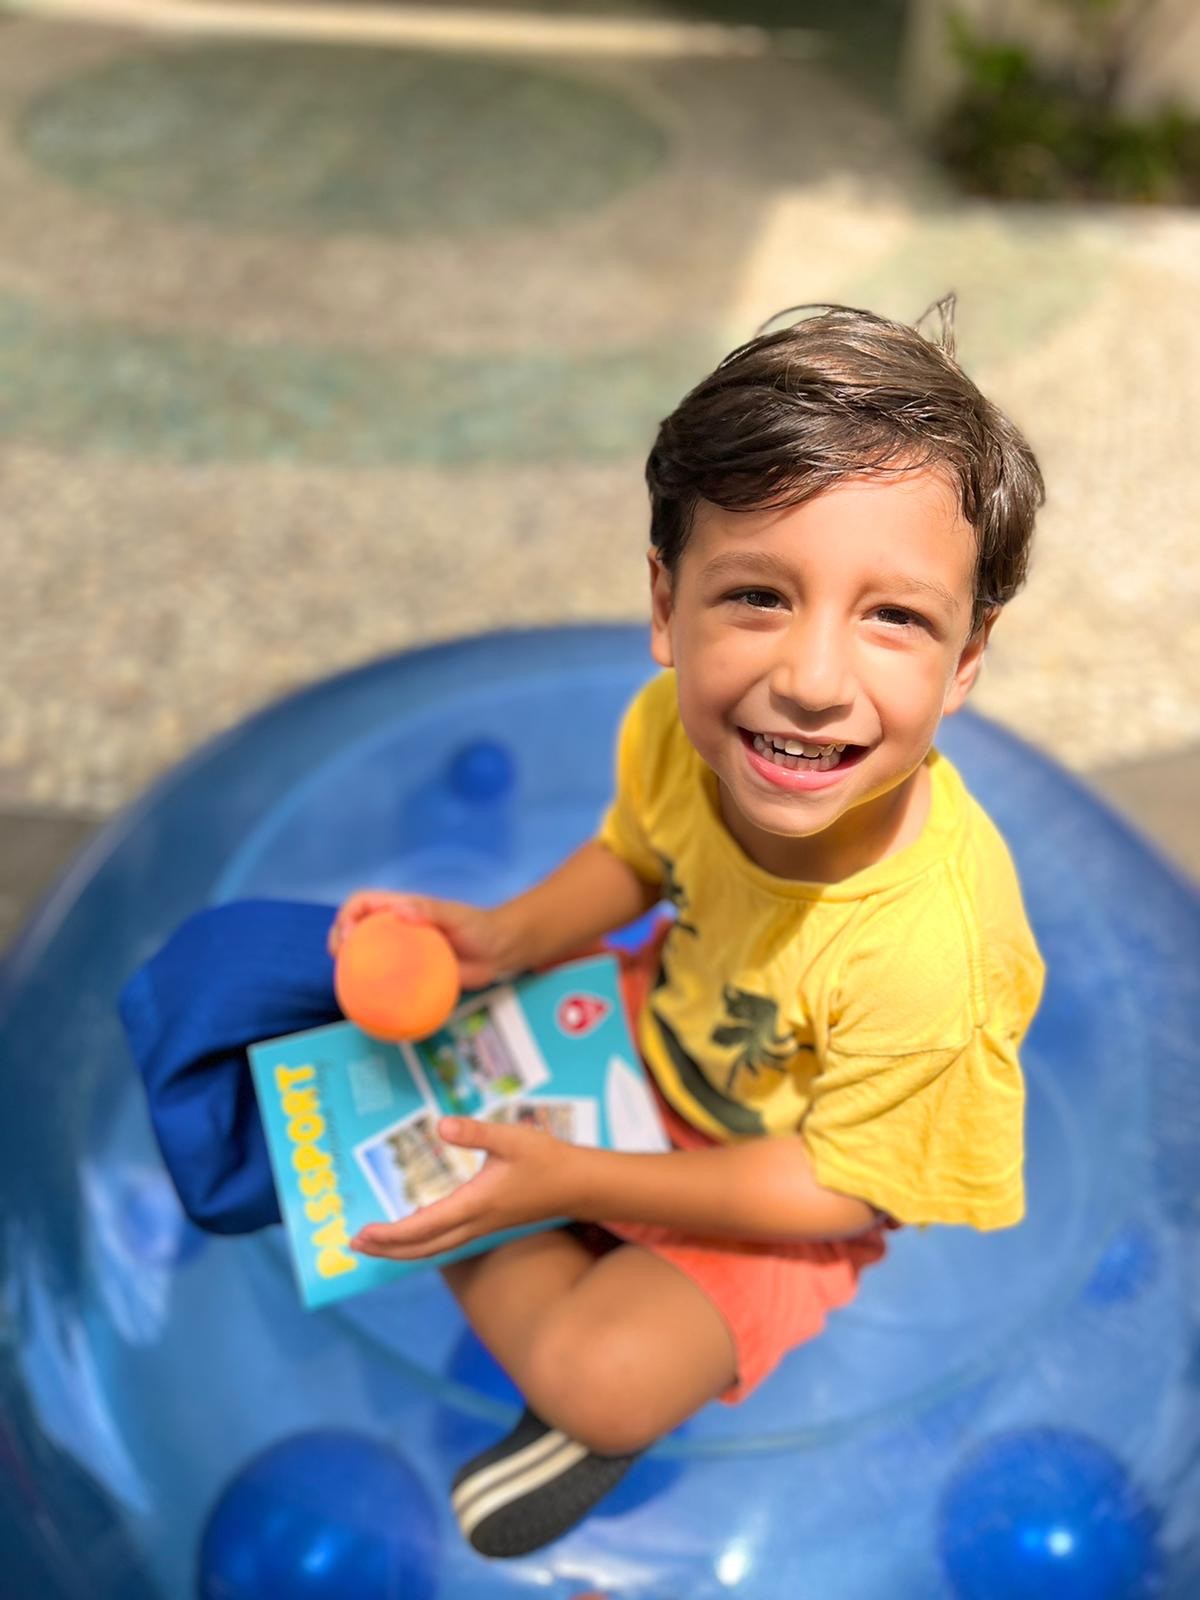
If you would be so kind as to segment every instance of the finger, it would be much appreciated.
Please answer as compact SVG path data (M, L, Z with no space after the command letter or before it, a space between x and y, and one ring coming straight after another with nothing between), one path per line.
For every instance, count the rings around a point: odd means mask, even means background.
M459 1116L441 1118L438 1124L438 1133L444 1142L460 1147L474 1149L490 1154L503 1155L512 1153L514 1129L500 1124Z
M427 923L435 921L437 902L429 897L404 894L389 894L381 897L360 913L360 918L386 913L406 923Z
M438 1218L432 1221L415 1214L399 1223L364 1229L351 1240L351 1248L367 1253L425 1246L450 1228L461 1225L461 1220Z
M477 1219L479 1209L474 1197L463 1198L470 1186L468 1182L453 1194L411 1213L408 1217L392 1223L368 1224L355 1235L352 1245L406 1245L422 1242L450 1228Z
M346 926L360 922L379 914L391 913L400 916L404 915L406 908L412 905L417 898L387 890L368 890L357 892L348 898L339 914L339 920Z
M475 1216L449 1217L440 1213L434 1218L417 1213L400 1223L364 1228L351 1240L351 1248L365 1254L393 1255L397 1252L425 1255L447 1247L441 1242L451 1235L473 1237L489 1231L481 1218ZM427 1207L426 1213L434 1211L436 1207Z
M348 896L339 911L339 920L346 923L360 920L385 904L387 897L386 891L362 890L355 892Z
M356 891L343 904L336 915L329 937L329 953L335 957L352 929L359 924L377 915L390 914L405 922L425 922L430 920L429 909L433 903L425 897L399 895L391 891Z
M328 942L330 953L335 956L351 926L370 913L366 907L371 904L379 905L378 899L367 892L357 892L346 900L337 911L330 930Z
M331 956L336 957L344 942L347 934L354 921L348 915L344 907L336 916L330 928L327 941L328 949Z
M417 1243L359 1244L352 1243L351 1248L364 1255L378 1259L401 1261L429 1259L454 1250L482 1236L487 1230L477 1227L463 1226L445 1230L432 1238Z

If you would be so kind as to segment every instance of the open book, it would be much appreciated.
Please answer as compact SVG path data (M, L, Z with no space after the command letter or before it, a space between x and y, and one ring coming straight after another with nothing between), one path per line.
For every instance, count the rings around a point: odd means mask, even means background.
M437 1134L438 1119L447 1114L529 1123L569 1142L632 1151L663 1151L669 1146L625 1020L616 959L598 955L466 997L439 1031L415 1044L391 1045L374 1040L346 1021L253 1045L249 1054L279 1199L304 1303L314 1308L418 1269L479 1252L534 1227L492 1235L453 1252L415 1262L382 1261L350 1252L347 1241L366 1223L398 1219L450 1193L477 1171L483 1155L444 1144Z

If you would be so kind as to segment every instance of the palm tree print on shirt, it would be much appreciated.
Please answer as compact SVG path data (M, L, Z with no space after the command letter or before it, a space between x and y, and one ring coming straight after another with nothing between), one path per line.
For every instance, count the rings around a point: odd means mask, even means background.
M727 985L722 993L727 1019L714 1028L711 1037L714 1044L738 1049L730 1066L725 1087L727 1093L734 1093L739 1075L745 1072L757 1079L761 1072L785 1072L797 1054L798 1044L791 1031L778 1032L779 1022L777 1005L773 999Z
M800 1051L813 1049L811 1045L800 1045L790 1030L779 1031L778 1007L772 999L727 985L723 992L725 1015L709 1036L712 1044L725 1048L735 1046L738 1052L727 1072L725 1095L735 1095L739 1075L744 1071L757 1080L762 1072L784 1073ZM722 1097L660 1013L652 1005L651 1010L673 1062L689 1092L724 1125L739 1133L764 1132L758 1113L745 1105ZM663 867L663 896L677 912L662 945L652 991L658 991L668 983L667 959L669 947L676 930L699 937L699 929L685 918L689 907L689 895L676 876L675 863L660 851L654 851Z
M676 877L675 862L656 849L655 853L662 865L664 874L663 895L675 909L676 915L675 926L684 931L698 937L698 929L684 918L688 908L688 894Z

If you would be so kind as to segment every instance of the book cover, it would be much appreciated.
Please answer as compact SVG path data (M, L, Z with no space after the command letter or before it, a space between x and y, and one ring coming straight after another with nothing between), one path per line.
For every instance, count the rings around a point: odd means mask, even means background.
M469 1255L534 1228L508 1231L415 1263L383 1261L352 1253L347 1242L367 1222L395 1220L450 1193L477 1171L483 1155L443 1144L436 1131L439 1118L447 1114L530 1123L574 1144L653 1152L669 1148L624 1015L617 961L598 955L466 996L443 1027L422 1042L394 1045L371 1038L348 1021L254 1044L248 1052L275 1180L302 1298L314 1308L429 1266Z

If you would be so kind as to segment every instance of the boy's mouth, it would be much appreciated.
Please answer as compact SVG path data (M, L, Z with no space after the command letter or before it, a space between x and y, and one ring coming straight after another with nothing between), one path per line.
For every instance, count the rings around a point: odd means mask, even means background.
M761 757L786 770L821 772L852 764L865 753L865 747L849 743L835 742L815 744L755 733L740 727L739 732L744 742Z

